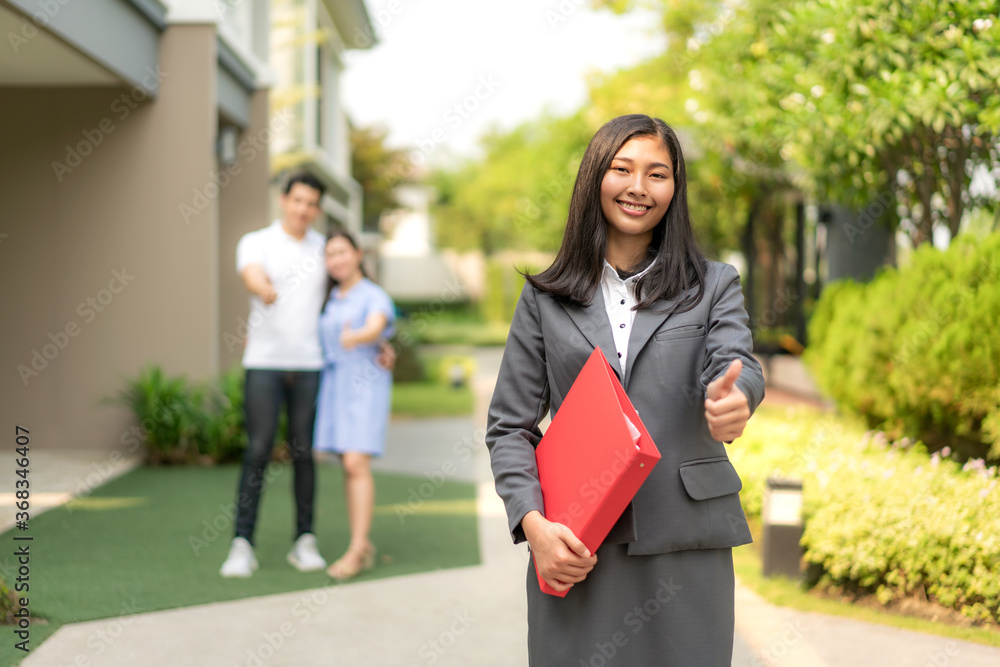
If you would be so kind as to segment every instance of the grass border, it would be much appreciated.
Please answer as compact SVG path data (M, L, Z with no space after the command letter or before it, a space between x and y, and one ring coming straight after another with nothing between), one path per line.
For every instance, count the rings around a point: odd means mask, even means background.
M754 543L732 549L736 575L741 583L774 605L806 612L815 612L865 622L971 642L993 647L1000 647L1000 633L986 628L969 628L897 613L887 609L876 609L828 598L804 588L802 582L784 577L764 577L760 549L760 537L755 531Z

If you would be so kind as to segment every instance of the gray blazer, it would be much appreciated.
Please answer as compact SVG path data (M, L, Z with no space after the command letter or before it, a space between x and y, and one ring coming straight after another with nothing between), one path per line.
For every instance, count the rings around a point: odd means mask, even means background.
M737 546L752 541L738 495L743 484L727 456L725 445L711 438L704 414L705 391L709 382L723 374L732 360L740 358L744 366L737 383L754 411L765 394L761 367L752 354L752 342L738 274L731 265L707 262L704 298L692 310L667 316L659 306L637 312L628 345L627 365L623 378L601 290L597 289L589 308L566 304L527 284L523 290L513 318L489 412L487 438L497 492L505 503L510 531L515 542L525 541L519 522L531 510L545 511L533 452L541 437L539 425L550 408L554 414L592 350L601 348L647 428L662 457L604 543L629 543L628 554L642 555Z

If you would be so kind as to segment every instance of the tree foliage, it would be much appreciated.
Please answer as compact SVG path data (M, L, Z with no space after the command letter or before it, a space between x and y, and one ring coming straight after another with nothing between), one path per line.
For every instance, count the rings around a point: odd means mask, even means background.
M996 183L1000 176L998 142L1000 133L1000 20L993 0L961 2L914 0L749 0L739 3L706 3L693 0L660 0L664 23L678 58L688 63L693 85L705 110L702 126L739 157L769 171L775 168L819 199L858 206L888 192L896 204L892 212L916 245L930 241L935 224L945 225L954 237L968 207L995 207L997 201L970 187L976 171ZM639 4L615 2L619 11Z
M995 1L851 0L597 0L591 4L616 12L654 8L661 11L660 30L668 37L665 52L629 70L592 77L589 102L573 116L562 119L549 117L485 138L485 157L437 175L442 243L497 248L525 244L551 250L559 243L571 182L559 191L562 202L547 201L558 193L550 185L564 182L593 132L605 121L621 113L639 112L659 116L675 127L684 141L688 159L689 195L695 224L709 252L736 247L748 214L756 214L765 236L781 244L783 194L806 192L817 201L860 207L876 199L889 202L889 221L909 234L915 245L930 241L936 224L956 235L967 209L997 210L996 187L1000 174L1000 22ZM974 177L994 186L976 190Z
M461 248L481 247L489 253L502 248L529 248L553 251L560 245L578 165L590 139L603 122L625 113L646 113L660 117L676 128L685 147L689 182L689 198L693 220L702 242L710 252L736 246L745 208L741 198L725 196L718 155L702 150L693 131L694 122L683 101L689 97L687 73L665 55L628 70L591 77L589 102L578 113L562 118L548 116L524 124L507 133L496 132L483 138L484 157L435 173L432 182L439 194L435 210L439 244Z
M591 132L581 114L564 118L547 117L523 124L509 132L494 132L481 140L484 156L481 160L469 160L455 168L436 172L430 179L438 194L435 209L437 241L439 245L462 249L481 248L488 254L503 248L551 250L558 248L565 222L576 171Z
M388 132L385 128L371 127L352 127L350 133L352 160L352 175L361 184L363 192L362 224L365 231L378 231L380 218L386 212L400 208L400 204L396 196L395 187L405 181L398 175L404 171L405 159L405 151L388 148L385 143Z

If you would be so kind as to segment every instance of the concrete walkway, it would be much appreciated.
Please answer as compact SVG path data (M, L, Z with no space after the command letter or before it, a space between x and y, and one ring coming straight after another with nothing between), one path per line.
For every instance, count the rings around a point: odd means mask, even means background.
M386 455L374 466L381 471L424 475L447 470L451 478L478 482L479 540L484 563L476 566L77 624L64 626L20 663L25 667L53 667L78 664L103 667L214 666L294 666L409 667L418 665L522 667L527 664L524 578L528 555L524 547L510 544L502 504L493 489L484 437L485 407L481 400L473 418L394 421L390 426ZM1000 664L1000 649L774 606L738 584L736 600L736 646L732 666L849 667L995 667ZM128 469L132 462L99 457L96 462L80 454L36 452L33 464L34 499L44 495L54 504L78 491ZM477 394L489 397L500 353L488 351L478 354ZM13 490L0 485L0 494Z

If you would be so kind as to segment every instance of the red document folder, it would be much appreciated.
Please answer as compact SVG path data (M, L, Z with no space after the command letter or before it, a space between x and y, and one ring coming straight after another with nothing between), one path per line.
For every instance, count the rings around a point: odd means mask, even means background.
M567 525L592 553L596 551L660 458L660 454L600 348L596 348L588 359L568 392L536 449L537 468L542 491L546 519ZM562 597L568 592L557 592L538 576L542 592Z

